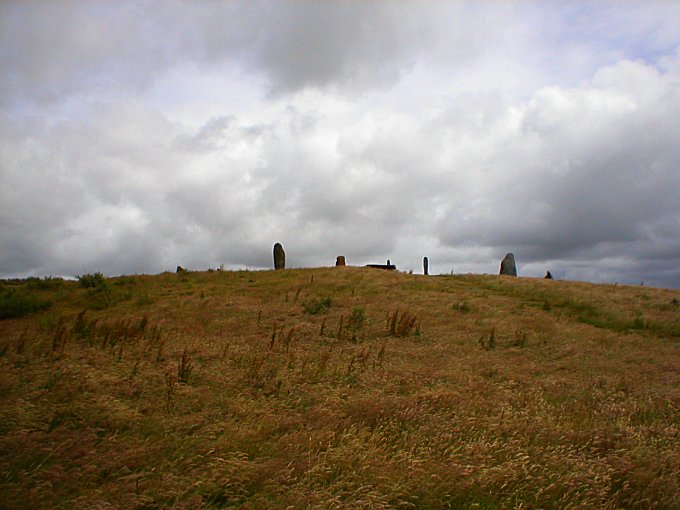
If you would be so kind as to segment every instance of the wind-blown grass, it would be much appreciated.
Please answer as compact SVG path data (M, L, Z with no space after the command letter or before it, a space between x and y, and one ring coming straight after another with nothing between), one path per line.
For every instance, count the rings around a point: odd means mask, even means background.
M41 299L54 301L50 310L0 322L0 491L3 508L425 508L679 508L680 504L680 347L675 338L662 332L676 329L678 291L485 276L428 277L346 267L308 270L168 273L111 280L113 286L133 288L139 299L115 300L104 309L92 309L90 290L70 281L40 290ZM324 313L308 313L301 303L313 302L315 295L333 299ZM638 319L647 327L618 327Z

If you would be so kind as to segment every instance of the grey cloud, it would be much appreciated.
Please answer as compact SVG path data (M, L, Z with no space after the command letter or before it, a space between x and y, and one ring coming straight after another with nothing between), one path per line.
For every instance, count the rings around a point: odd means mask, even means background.
M606 3L595 6L578 3L557 11L554 5L494 5L493 9L483 9L471 2L360 1L314 2L296 0L287 2L250 1L188 3L176 1L134 3L97 1L89 2L65 1L43 2L35 1L4 1L0 18L0 61L3 71L0 81L0 99L16 107L16 101L35 100L44 105L61 101L67 95L86 96L94 94L116 97L140 96L178 65L193 64L216 73L225 65L236 66L246 72L261 74L275 97L312 86L350 95L373 88L393 85L423 62L435 68L447 69L450 75L474 74L476 59L493 62L497 71L499 59L511 61L506 55L514 50L524 62L545 68L544 74L563 80L565 68L573 75L588 73L605 63L601 58L649 58L677 44L674 20L680 15L678 7L662 3L654 8L666 15L648 16L650 10ZM585 17L596 31L577 33L575 28L582 25ZM590 51L587 64L581 56L595 45L599 51ZM580 50L570 47L574 40L582 41ZM496 87L515 77L507 76L498 80ZM539 41L551 43L548 47L538 47ZM613 54L612 48L623 49L623 53Z
M342 93L394 83L421 61L459 73L469 73L473 60L517 50L524 60L543 66L548 74L558 76L563 68L578 76L580 67L588 73L605 63L596 56L646 58L668 51L677 43L674 20L680 15L680 8L668 2L655 2L652 8L644 10L631 5L575 3L557 10L553 4L495 5L493 9L483 9L471 2L360 1L312 2L296 0L287 2L251 1L185 3L176 1L134 3L97 1L89 2L66 1L43 2L26 0L2 2L0 60L4 71L0 89L5 100L11 97L27 97L50 102L72 93L136 94L155 84L175 65L191 62L215 71L227 62L264 76L275 95L310 87L327 87ZM543 49L535 44L538 39L551 44ZM580 49L570 46L581 40ZM587 65L582 55L589 53Z
M1 46L0 61L4 70L0 85L0 99L30 98L42 103L60 102L67 95L78 93L106 92L110 94L126 94L146 88L151 80L169 66L172 46L166 42L174 37L170 26L160 27L141 5L95 1L86 3L71 1L42 2L29 0L24 2L2 2L0 21Z
M680 177L678 173L680 128L675 120L680 113L680 94L674 76L661 74L646 65L622 62L597 76L592 85L570 90L554 89L537 92L522 112L522 119L512 140L495 148L491 161L493 180L472 198L476 207L451 208L442 225L442 242L452 245L459 243L515 248L528 261L565 257L586 258L590 252L605 247L600 256L620 250L632 259L642 254L638 251L652 240L648 230L655 224L674 224L678 219L676 189L680 189ZM492 130L479 136L495 137ZM669 236L672 229L664 228L664 234Z
M6 167L2 179L14 185L3 193L0 240L5 247L0 255L0 266L4 274L50 273L103 268L110 272L150 271L171 268L178 263L194 268L224 263L267 266L272 239L288 240L290 248L297 247L297 264L307 263L351 245L350 254L359 256L391 243L388 226L351 211L360 209L360 202L374 199L370 190L354 193L349 186L344 193L337 193L335 186L343 180L332 172L317 168L304 150L290 150L292 138L311 134L298 132L300 125L294 118L283 118L273 125L248 125L233 119L212 119L193 133L172 123L157 113L135 104L113 108L103 107L87 122L32 129L32 139L8 141L4 148ZM350 211L338 219L326 207L336 201L339 211ZM314 124L302 124L306 130L314 130ZM289 110L289 117L297 116L294 110Z
M457 61L469 60L481 51L483 39L469 23L476 11L461 4L428 3L425 10L421 1L394 3L381 0L374 2L351 1L326 3L297 1L285 2L251 1L220 3L149 2L144 4L64 1L48 2L8 2L2 7L0 63L5 71L0 84L3 99L26 98L49 104L71 94L86 95L95 93L116 96L138 95L160 80L174 65L192 63L214 71L227 64L264 76L272 93L277 95L312 87L330 88L343 93L395 82L424 55ZM483 23L478 14L474 22Z

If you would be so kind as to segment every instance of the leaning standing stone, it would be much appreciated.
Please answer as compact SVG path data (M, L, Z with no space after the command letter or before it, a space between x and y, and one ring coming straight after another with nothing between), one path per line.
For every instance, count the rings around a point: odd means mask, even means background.
M514 256L512 253L508 253L504 258L501 263L499 275L517 276L516 266Z
M336 266L344 266L346 265L346 261L344 256L341 255L336 258Z
M429 264L428 257L424 257L423 260L423 267L424 275L429 275Z
M285 269L285 251L280 243L276 243L273 249L274 267L276 270L281 269Z

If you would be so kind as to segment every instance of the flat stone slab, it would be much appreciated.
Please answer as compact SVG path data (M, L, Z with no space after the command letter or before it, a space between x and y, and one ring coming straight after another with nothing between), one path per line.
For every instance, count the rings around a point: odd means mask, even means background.
M364 267L366 267L389 270L396 270L396 265L390 264L369 264Z

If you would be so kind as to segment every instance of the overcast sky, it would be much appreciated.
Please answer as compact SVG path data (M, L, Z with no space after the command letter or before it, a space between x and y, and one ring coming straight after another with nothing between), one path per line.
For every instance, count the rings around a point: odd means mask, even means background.
M271 268L273 243L283 243L289 267L329 266L342 253L351 265L392 261L400 270L422 272L422 256L429 256L431 273L496 273L505 253L514 252L520 276L543 276L547 270L564 279L680 287L680 2L674 1L335 1L3 1L0 5L0 276L156 273L182 267Z

